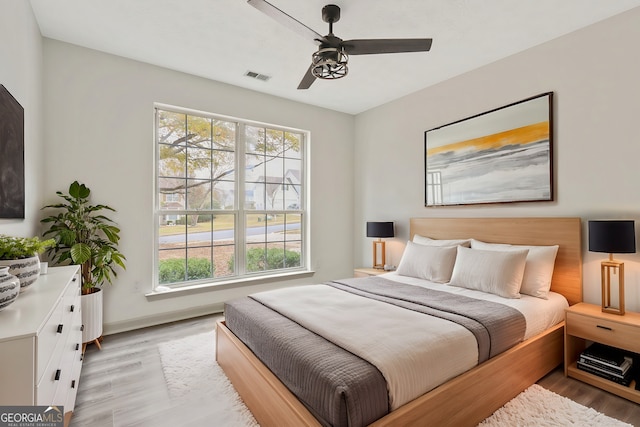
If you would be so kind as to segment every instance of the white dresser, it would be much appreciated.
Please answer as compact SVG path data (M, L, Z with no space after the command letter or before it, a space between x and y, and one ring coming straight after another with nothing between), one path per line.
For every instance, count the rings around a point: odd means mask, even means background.
M40 276L37 281L21 294L15 302L0 312L0 405L49 405L64 406L66 425L74 408L82 362L82 324L80 292L81 288L78 266L48 268L48 274Z

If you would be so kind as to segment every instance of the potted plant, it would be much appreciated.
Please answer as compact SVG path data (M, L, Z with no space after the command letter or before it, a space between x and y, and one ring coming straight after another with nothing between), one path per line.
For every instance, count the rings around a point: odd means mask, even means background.
M101 286L105 283L111 284L116 275L118 267L125 269L125 257L118 249L120 230L113 221L102 214L105 210L116 212L113 208L103 204L90 205L90 189L74 180L66 194L59 191L55 193L63 199L63 203L48 205L42 209L57 209L57 212L41 220L42 223L47 224L49 228L42 234L53 238L55 243L47 252L55 264L76 264L81 266L82 293L83 343L94 342L100 347L98 339L102 336L102 297Z
M9 267L9 273L17 277L20 281L20 292L23 292L29 286L35 282L39 276L40 270L40 261L38 255L46 249L54 244L56 240L50 239L41 241L38 237L27 238L4 235L0 235L0 266L5 266Z

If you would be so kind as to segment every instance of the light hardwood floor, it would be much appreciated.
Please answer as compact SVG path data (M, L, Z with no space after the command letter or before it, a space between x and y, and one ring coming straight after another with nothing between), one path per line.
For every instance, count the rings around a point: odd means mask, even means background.
M222 315L202 317L108 336L103 339L101 352L93 345L88 346L85 355L74 413L69 427L122 427L126 426L155 427L195 427L216 426L215 422L208 417L206 404L180 405L171 400L166 385L158 348L159 343L202 333L215 329L215 323Z
M188 426L197 427L220 426L208 416L206 404L180 405L170 399L164 379L158 348L158 343L213 330L220 315L202 317L105 337L101 351L90 345L86 352L74 414L70 427L102 427L145 426L162 427ZM561 366L538 382L543 387L603 413L636 426L640 426L640 405L631 402L570 378L565 378Z

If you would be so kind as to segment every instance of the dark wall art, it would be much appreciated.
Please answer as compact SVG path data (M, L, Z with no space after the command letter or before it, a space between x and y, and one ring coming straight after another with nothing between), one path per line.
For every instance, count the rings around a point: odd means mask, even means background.
M4 86L0 84L0 218L25 218L25 212L24 152L24 109L8 91Z
M425 206L471 205L478 204L516 202L553 201L553 159L552 92L548 92L465 119L425 131Z

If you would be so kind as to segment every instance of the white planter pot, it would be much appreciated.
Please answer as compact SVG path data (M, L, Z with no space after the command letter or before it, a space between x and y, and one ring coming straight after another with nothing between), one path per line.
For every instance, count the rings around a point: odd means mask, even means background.
M84 327L83 332L83 343L92 342L102 336L103 326L103 293L100 288L96 288L96 291L89 294L83 294L81 297L81 305L82 319Z
M25 290L38 279L40 271L40 262L39 258L37 255L27 258L11 260L0 260L0 266L9 266L9 273L17 277L20 281L20 293Z

